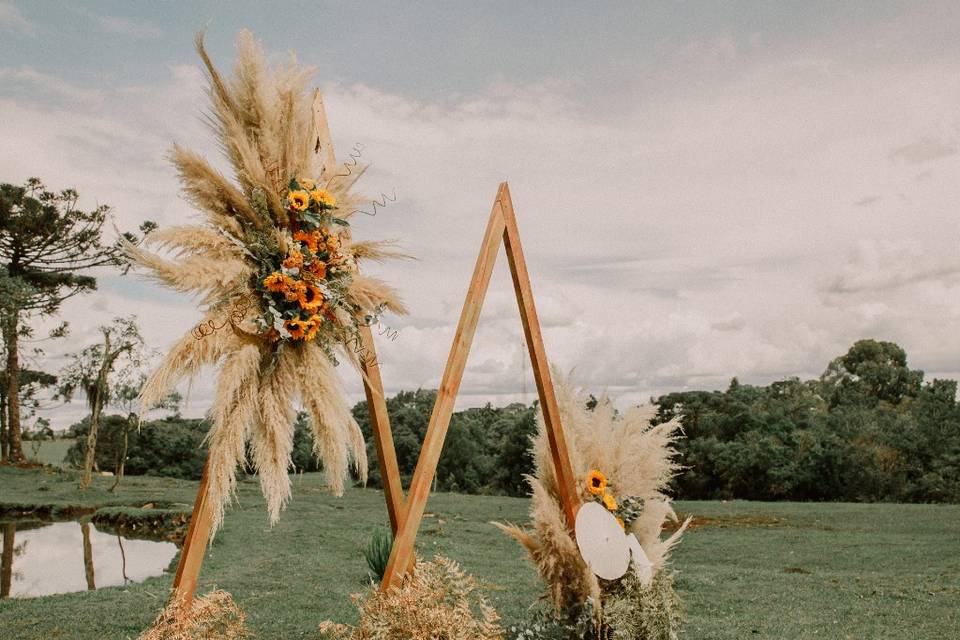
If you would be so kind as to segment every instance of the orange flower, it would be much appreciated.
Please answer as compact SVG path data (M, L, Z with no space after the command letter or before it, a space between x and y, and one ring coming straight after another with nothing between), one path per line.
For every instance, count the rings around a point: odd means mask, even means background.
M297 231L294 235L294 240L298 241L304 244L311 252L316 253L318 249L320 238L319 234L316 231L312 232Z
M282 266L286 269L290 270L303 268L304 260L302 253L295 249L288 254L287 258L283 261Z
M317 280L324 280L326 276L327 267L326 263L318 259L314 259L306 268L307 273Z
M327 249L330 253L334 253L339 250L341 246L341 240L337 235L327 234L325 236L325 242Z
M297 340L303 339L309 327L309 321L305 321L299 318L292 319L289 319L284 322L284 326L290 334L292 339Z
M595 469L590 471L587 477L587 487L590 493L596 496L601 496L605 493L607 485L607 477L601 472Z
M283 292L289 285L290 281L289 277L279 272L274 272L263 280L263 285L268 291L275 292Z
M320 307L325 301L323 294L317 287L311 284L304 284L304 285L297 298L302 309L310 311L314 311Z
M336 208L336 198L326 190L322 189L311 190L309 195L314 201L327 208Z
M618 504L615 498L609 493L604 493L602 498L602 502L605 508L614 513L618 508Z
M309 194L305 191L291 191L288 195L288 199L291 209L295 211L303 211L308 208L310 200Z
M623 520L619 517L617 517L616 520L622 529L625 530L625 524Z
M297 181L300 186L304 189L311 191L315 189L316 185L315 181L311 179L305 178L298 178Z
M300 296L307 285L301 281L292 281L291 279L290 283L284 292L285 298L286 300L291 302L299 300Z

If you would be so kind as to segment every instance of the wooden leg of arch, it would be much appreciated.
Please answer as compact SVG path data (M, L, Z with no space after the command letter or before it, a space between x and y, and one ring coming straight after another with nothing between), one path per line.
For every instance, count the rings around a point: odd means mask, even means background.
M411 485L404 515L381 586L385 590L399 583L406 568L415 560L414 546L447 431L501 241L505 246L542 409L551 452L567 522L572 532L579 503L541 332L508 186L505 182L500 185L490 216L453 342Z

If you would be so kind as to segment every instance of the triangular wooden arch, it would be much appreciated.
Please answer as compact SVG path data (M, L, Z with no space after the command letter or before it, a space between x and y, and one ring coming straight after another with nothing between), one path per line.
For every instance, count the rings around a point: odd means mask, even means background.
M409 499L405 499L371 330L367 327L361 330L363 383L370 413L388 514L395 539L381 588L386 589L400 581L403 575L412 569L415 561L414 544L422 519L490 279L501 241L505 247L545 424L566 519L572 532L579 503L539 323L508 186L506 182L500 184L491 212L429 424L409 491ZM171 597L188 605L193 597L210 534L214 511L207 506L207 470L205 466L174 581ZM336 170L333 149L321 94L317 91L314 97L315 152L322 176L330 176Z
M400 527L396 531L394 544L381 586L384 590L396 584L414 560L414 543L423 515L484 301L501 241L506 251L550 447L566 518L572 532L579 503L540 327L507 182L502 182L499 187L489 219L429 424L409 491L409 496Z

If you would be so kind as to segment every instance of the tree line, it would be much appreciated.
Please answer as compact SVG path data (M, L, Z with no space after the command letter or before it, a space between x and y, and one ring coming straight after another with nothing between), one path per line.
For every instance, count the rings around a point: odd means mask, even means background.
M957 383L952 380L924 381L922 372L908 368L904 351L894 343L863 340L832 362L820 378L802 381L792 377L765 385L745 385L733 379L725 391L689 391L666 394L656 399L658 422L678 417L685 433L677 442L678 458L685 468L674 479L673 492L680 499L748 499L755 500L960 502L960 404L956 401ZM529 445L536 428L537 405L516 404L473 408L455 412L437 471L435 488L440 491L518 496L527 495L525 476L533 471ZM98 468L113 469L118 463L124 435L130 436L127 472L199 479L206 453L202 443L208 426L204 421L173 416L144 424L139 431L128 431L124 415L104 418L97 453ZM412 476L436 397L436 390L403 391L386 400L400 469L405 483ZM299 414L295 426L294 471L321 470L313 454L306 414ZM352 411L368 441L370 485L381 485L366 401L356 404ZM70 429L76 440L68 458L79 466L84 458L88 418Z
M924 380L924 372L909 368L905 351L893 342L863 340L829 363L822 376L811 380L788 378L765 386L741 384L735 377L725 391L682 391L655 398L659 421L679 417L685 433L676 445L684 468L673 483L677 498L785 500L912 501L960 502L960 416L956 380ZM93 269L113 268L125 274L128 264L118 244L103 239L109 207L82 210L75 190L51 192L36 178L20 186L0 183L0 322L3 369L0 373L0 462L25 463L22 441L25 421L36 418L33 435L50 435L49 423L36 415L46 400L67 401L81 394L89 406L89 416L69 430L76 441L67 458L82 470L80 487L88 487L94 470L113 470L118 479L126 473L198 478L203 466L205 421L179 417L176 394L159 404L174 415L139 425L134 408L148 354L134 318L117 318L100 328L100 341L69 356L66 366L56 373L41 370L45 342L65 338L70 324L58 323L43 337L33 329L39 319L57 317L63 301L96 290ZM524 496L524 476L532 471L528 442L536 427L536 404L468 409L455 413L436 475L437 490ZM403 391L387 401L402 476L412 476L436 396L436 390ZM297 416L294 464L299 471L317 470L304 414ZM372 484L380 483L366 402L360 402L352 409L369 442ZM139 228L144 236L156 227L149 221Z

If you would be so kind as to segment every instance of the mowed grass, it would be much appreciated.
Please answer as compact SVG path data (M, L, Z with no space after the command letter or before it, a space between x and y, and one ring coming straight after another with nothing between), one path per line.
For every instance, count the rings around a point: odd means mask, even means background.
M688 533L674 556L673 565L687 610L684 639L784 638L919 639L960 637L960 506L683 502L677 508L704 523ZM365 590L369 580L361 551L375 528L387 522L380 491L356 488L339 500L326 494L320 473L294 477L294 499L278 525L270 530L256 480L242 482L239 499L210 550L201 577L200 592L219 587L230 591L248 615L248 622L259 638L315 638L317 625L325 619L351 623L356 615L349 595ZM522 499L442 494L432 496L418 542L422 555L441 553L457 560L483 582L495 607L507 623L520 620L542 592L535 573L518 546L487 523L492 520L525 521L528 502ZM133 638L152 621L167 596L172 577L166 575L134 586L26 600L0 601L0 638ZM111 479L101 479L89 493L78 494L72 476L0 469L0 502L63 504L137 503L151 501L190 503L196 484L156 478L128 478L117 496L105 491Z
M72 439L58 439L55 440L23 441L23 449L25 454L29 460L38 463L55 467L59 467L63 466L65 457L69 449L76 441Z

